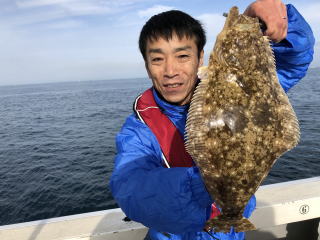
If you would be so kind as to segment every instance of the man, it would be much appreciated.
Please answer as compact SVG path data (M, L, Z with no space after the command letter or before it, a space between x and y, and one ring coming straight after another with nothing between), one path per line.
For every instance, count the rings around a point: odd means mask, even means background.
M129 218L142 223L150 228L146 239L177 239L181 240L202 239L212 239L212 235L217 239L244 239L244 233L237 233L232 229L228 234L203 231L206 220L219 214L206 190L197 168L181 146L189 104L196 85L198 81L197 70L203 63L203 47L205 43L205 35L200 23L181 11L169 11L152 17L142 29L139 42L140 50L144 58L147 72L153 83L153 88L138 97L135 103L135 109L136 113L129 116L117 137L117 153L114 170L110 183L113 195L119 205ZM256 16L263 20L267 26L266 34L272 39L276 60L278 77L283 88L286 92L304 76L312 59L314 40L311 29L302 17L292 5L285 6L280 0L258 0L250 5L245 13L251 16ZM249 217L256 206L254 195L250 200L244 212L244 217Z

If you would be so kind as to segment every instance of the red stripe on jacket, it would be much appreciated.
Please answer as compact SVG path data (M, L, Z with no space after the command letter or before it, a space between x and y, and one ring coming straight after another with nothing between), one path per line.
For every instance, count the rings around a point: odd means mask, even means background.
M162 151L170 167L191 167L195 165L191 157L187 152L185 148L183 138L177 128L168 117L164 114L156 103L153 95L152 88L150 88L136 98L135 103L134 109L137 115L151 130L156 137L160 145ZM212 205L210 218L213 218L219 215L220 213L219 209L213 203Z

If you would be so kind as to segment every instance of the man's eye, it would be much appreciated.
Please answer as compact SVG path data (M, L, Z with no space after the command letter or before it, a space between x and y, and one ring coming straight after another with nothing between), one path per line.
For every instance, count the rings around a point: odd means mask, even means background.
M189 57L190 56L186 54L182 54L178 56L178 58L183 59L185 59Z
M158 57L156 58L152 58L152 62L158 62L162 61L162 58Z

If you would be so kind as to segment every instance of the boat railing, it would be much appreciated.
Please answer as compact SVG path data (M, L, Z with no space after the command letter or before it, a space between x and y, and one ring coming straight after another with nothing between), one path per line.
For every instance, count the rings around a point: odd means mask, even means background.
M250 218L257 228L255 231L247 232L246 236L246 240L272 240L276 239L297 240L320 240L319 233L320 207L320 177L316 177L306 179L261 186L256 193L257 203L257 207ZM131 221L127 221L120 208L108 210L74 215L29 222L0 226L0 239L3 240L128 240L142 240L147 232L147 228L137 222Z

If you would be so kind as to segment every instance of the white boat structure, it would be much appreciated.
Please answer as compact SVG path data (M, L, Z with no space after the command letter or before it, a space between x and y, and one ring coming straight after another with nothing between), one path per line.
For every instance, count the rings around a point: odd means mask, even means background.
M257 227L256 231L247 232L246 236L246 240L273 240L278 239L285 240L320 240L319 234L320 230L319 224L320 218L320 177L316 177L306 179L261 186L256 193L257 201L257 207L250 219ZM147 232L147 228L137 222L131 221L124 221L125 216L120 208L108 210L88 213L48 219L9 225L0 226L0 240L129 240L142 240Z

